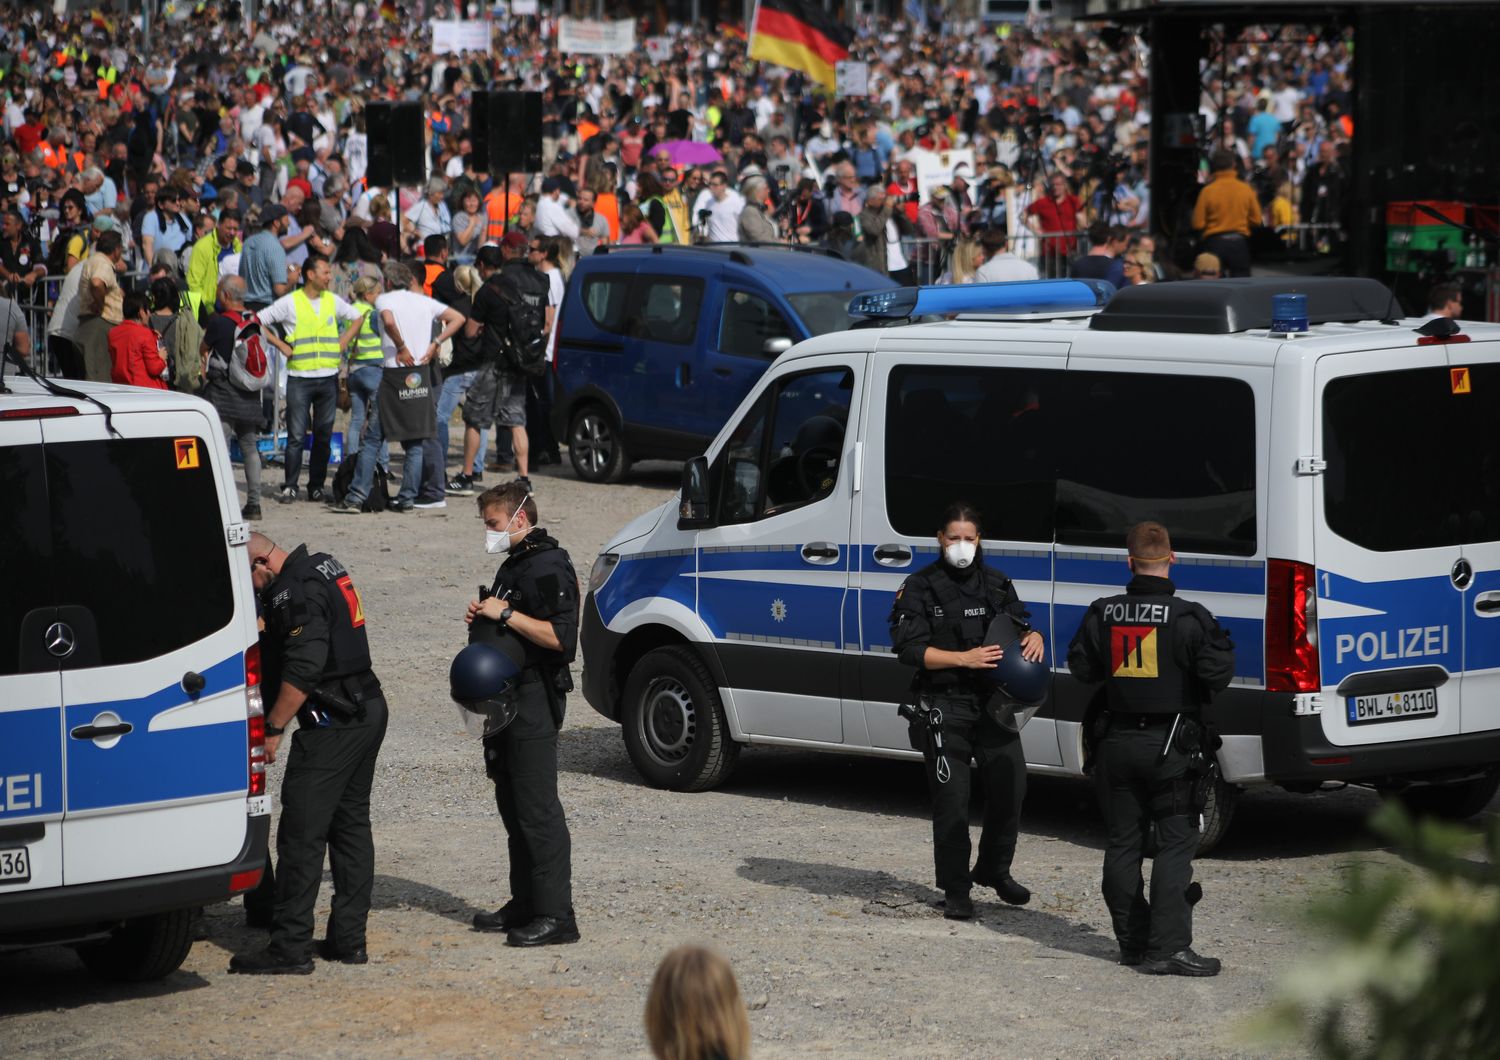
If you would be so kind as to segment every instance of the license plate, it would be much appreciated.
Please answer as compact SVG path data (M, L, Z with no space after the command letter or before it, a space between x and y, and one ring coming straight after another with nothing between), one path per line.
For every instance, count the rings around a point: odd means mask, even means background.
M32 879L28 847L13 848L0 849L0 886L28 882Z
M1422 716L1434 716L1437 712L1436 689L1420 689L1412 691L1381 693L1376 695L1347 697L1348 722L1354 724L1393 721Z

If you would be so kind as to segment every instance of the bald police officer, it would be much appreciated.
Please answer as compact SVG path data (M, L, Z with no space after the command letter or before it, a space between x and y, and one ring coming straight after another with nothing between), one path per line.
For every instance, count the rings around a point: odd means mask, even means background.
M1096 775L1107 831L1102 890L1121 949L1121 963L1151 974L1214 976L1220 971L1220 962L1192 951L1192 861L1199 839L1199 820L1212 752L1203 726L1202 709L1213 694L1228 686L1234 672L1234 647L1213 616L1201 605L1178 598L1168 573L1175 559L1167 529L1154 521L1132 527L1126 539L1131 579L1124 594L1097 600L1090 606L1070 646L1067 661L1072 675L1084 683L1106 682L1106 710L1086 723L1096 735ZM1155 821L1158 842L1148 903L1141 875L1145 830Z
M275 760L285 726L298 719L283 783L277 841L278 866L271 938L265 950L233 956L229 971L244 974L308 974L314 970L310 955L316 902L326 852L329 856L335 889L327 936L317 947L321 958L348 964L367 964L366 925L373 891L374 849L370 820L370 797L377 756L387 729L387 708L381 686L371 667L362 601L346 569L334 557L299 546L289 554L262 533L252 533L248 548L254 585L261 597L265 625L262 662L268 699L265 721L267 762Z

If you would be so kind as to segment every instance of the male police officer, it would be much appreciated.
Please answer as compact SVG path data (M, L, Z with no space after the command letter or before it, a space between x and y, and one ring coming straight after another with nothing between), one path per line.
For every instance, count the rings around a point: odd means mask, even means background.
M518 481L490 488L476 500L487 530L486 549L490 554L508 554L487 594L469 603L466 622L495 622L523 638L526 653L525 666L517 681L518 713L505 729L484 739L486 771L495 784L497 805L507 832L511 897L496 913L475 915L474 926L481 931L506 931L509 946L535 946L575 942L580 938L572 907L570 869L571 841L557 790L557 735L563 721L566 692L572 688L568 665L575 655L578 623L578 582L567 552L537 524L537 506L526 486Z
M327 936L317 947L321 958L349 964L366 964L366 925L373 889L374 849L370 823L370 796L376 760L387 727L387 707L379 681L371 669L362 601L345 568L328 554L309 554L304 544L289 554L261 533L252 533L248 551L254 584L263 601L266 630L261 642L268 688L279 689L265 716L267 761L274 761L282 733L295 715L299 721L283 783L277 846L278 864L273 932L267 949L233 957L229 970L246 974L309 974L314 968L309 953L314 924L314 909L326 851L330 854L335 890Z
M1024 635L1019 645L1023 657L1035 663L1043 657L1043 638L1026 624L1027 613L1010 580L1000 571L986 565L979 551L980 517L971 507L957 503L944 512L937 538L943 558L907 578L896 598L891 614L892 647L902 663L917 668L914 684L922 714L912 718L911 744L924 751L932 800L934 853L937 884L944 892L944 915L951 920L972 917L971 882L994 888L1003 901L1018 906L1030 901L1030 892L1010 875L1027 777L1018 728L1011 711L989 709L999 696L986 674L995 669L1002 655L1001 647L983 644L992 619L1007 614ZM972 757L977 761L985 792L986 806L977 860L970 871L969 800Z
M1124 594L1093 602L1069 648L1068 665L1075 678L1086 683L1107 682L1107 711L1088 722L1096 738L1098 781L1108 837L1103 874L1103 893L1121 949L1121 962L1152 974L1214 976L1220 971L1220 960L1200 956L1191 949L1192 860L1199 838L1199 820L1212 749L1206 740L1200 711L1211 695L1227 686L1234 673L1234 646L1211 614L1200 605L1177 598L1167 572L1175 559L1167 530L1157 522L1143 522L1127 533L1128 564L1133 574ZM1144 834L1154 820L1159 848L1154 858L1149 904L1141 878Z

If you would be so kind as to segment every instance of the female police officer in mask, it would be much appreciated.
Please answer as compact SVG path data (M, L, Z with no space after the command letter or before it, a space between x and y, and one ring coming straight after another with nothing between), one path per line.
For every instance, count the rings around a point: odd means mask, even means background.
M912 745L924 753L933 806L934 852L937 884L945 894L945 916L953 920L972 917L971 883L994 888L1001 899L1016 906L1029 902L1030 892L1010 876L1025 785L1025 764L1018 727L986 671L994 671L1005 649L984 642L993 617L1006 614L1022 636L1011 648L1033 663L1043 659L1043 637L1025 623L1028 613L1007 576L983 562L980 515L972 507L958 502L944 511L937 537L941 559L908 577L898 594L890 617L893 649L902 663L915 667L915 710L902 709L911 720ZM971 872L968 815L972 757L982 778L986 803L978 855Z

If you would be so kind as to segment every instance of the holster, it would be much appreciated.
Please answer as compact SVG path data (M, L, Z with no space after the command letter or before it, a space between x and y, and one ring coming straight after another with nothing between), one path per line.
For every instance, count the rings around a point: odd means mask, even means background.
M299 723L307 727L325 727L331 723L331 717L343 721L364 721L366 716L365 702L370 696L379 692L379 686L369 674L361 674L332 679L314 689L308 694L307 701L298 713Z

